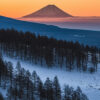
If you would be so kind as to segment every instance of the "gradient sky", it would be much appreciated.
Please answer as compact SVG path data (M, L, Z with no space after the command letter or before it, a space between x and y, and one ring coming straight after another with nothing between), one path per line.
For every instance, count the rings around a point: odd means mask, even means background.
M100 16L100 0L0 0L0 15L7 16L7 17L11 17L15 18L23 16L27 14L29 14L49 4L54 4L66 12L67 12L73 15L74 16Z

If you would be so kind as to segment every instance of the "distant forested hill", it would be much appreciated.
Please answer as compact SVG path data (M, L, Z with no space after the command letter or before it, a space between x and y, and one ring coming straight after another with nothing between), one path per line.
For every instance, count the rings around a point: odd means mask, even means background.
M80 71L85 71L89 70L93 71L97 71L97 67L100 60L100 49L96 47L92 47L87 45L87 46L82 45L84 44L79 44L79 42L71 42L62 40L58 40L53 38L49 38L45 36L39 36L41 35L36 36L35 33L25 32L19 32L15 30L6 30L2 29L1 31L0 29L0 50L5 54L6 54L11 57L18 58L25 61L29 61L30 63L39 64L42 66L52 67L55 66L62 68L67 68L65 69L72 71L70 70L76 69ZM91 69L88 68L88 64L90 63L91 65Z
M9 28L9 29L13 28L19 31L21 30L25 32L26 31L34 32L36 35L41 34L39 35L51 37L61 40L75 41L79 41L80 43L89 44L87 45L92 45L100 47L100 32L98 31L94 31L82 30L68 29L60 28L55 26L42 24L29 22L21 21L5 17L1 16L0 17L0 29L4 28L5 29Z

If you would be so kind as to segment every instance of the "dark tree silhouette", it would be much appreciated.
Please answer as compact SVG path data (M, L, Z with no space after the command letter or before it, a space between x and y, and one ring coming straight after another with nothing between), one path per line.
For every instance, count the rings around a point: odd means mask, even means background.
M0 92L0 100L4 100L4 98L2 94Z
M61 68L65 67L66 69L72 71L70 70L76 69L79 71L87 71L88 69L87 65L89 61L92 64L96 72L97 71L97 67L98 63L100 60L100 56L97 55L100 55L100 49L96 47L80 44L77 41L75 42L70 41L70 42L62 40L57 40L53 38L49 38L45 36L37 36L33 34L35 33L25 32L19 32L13 29L8 30L10 29L5 30L4 29L0 30L0 48L2 52L11 57L17 58L22 60L30 62L30 63L39 64L42 66L53 67L51 66L56 66ZM91 60L90 58L91 56Z
M2 88L6 90L5 91L7 90L7 97L3 98L2 94L0 92L0 100L38 100L36 99L41 100L88 100L87 96L83 93L82 92L82 91L79 86L75 91L72 87L66 86L65 85L64 91L61 90L58 78L56 77L58 76L54 77L54 79L52 82L48 77L44 83L43 83L40 78L34 70L32 74L27 70L25 70L25 69L21 67L20 63L18 62L16 66L17 66L14 70L13 66L11 62L4 62L1 57L1 59L2 63L0 63L0 67L2 65L6 65L2 67L5 69L3 70L7 70L8 73L6 74L1 74L1 86L0 88ZM7 80L7 86L4 88L2 86L3 83L4 85L6 81L4 80ZM16 72L16 73L13 72L17 71ZM1 72L3 71L2 69Z

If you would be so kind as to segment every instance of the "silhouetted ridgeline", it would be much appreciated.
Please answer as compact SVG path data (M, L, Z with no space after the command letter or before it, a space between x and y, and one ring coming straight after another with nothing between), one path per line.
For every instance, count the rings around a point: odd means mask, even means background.
M41 36L45 36L52 37L59 40L75 41L79 41L79 43L82 43L86 45L86 44L91 46L92 45L99 47L100 47L100 31L96 31L82 30L74 29L60 28L56 26L51 25L47 25L38 23L31 22L27 22L13 19L1 16L0 17L0 29L11 29L13 28L19 31L21 30L25 32L27 31L31 32L35 32L36 35L40 34Z
M53 38L49 38L45 36L35 36L32 32L32 35L30 32L22 33L24 32L19 32L13 29L11 30L8 29L6 30L1 29L3 30L0 30L0 42L1 46L0 47L2 51L11 57L13 57L28 61L31 63L38 64L43 65L41 66L46 66L50 67L55 66L63 68L61 67L63 67L69 70L71 70L76 69L81 71L81 70L85 71L89 70L93 71L97 70L97 64L99 63L100 57L100 51L99 49L95 47L85 46L82 44L77 43L79 42L70 42L61 40L57 40ZM90 67L92 68L88 68L88 63L89 63L93 64Z
M11 29L13 28L19 31L22 30L24 32L28 31L31 32L35 32L35 35L39 35L40 34L41 36L45 36L52 37L56 39L60 40L75 41L73 42L78 41L80 43L84 43L82 44L93 46L91 45L95 46L100 47L100 31L96 31L82 30L74 29L60 28L56 26L51 25L47 25L38 23L31 22L27 22L13 19L1 16L0 17L0 29Z
M6 93L7 94L4 98L1 92L0 95L0 100L88 100L87 96L84 94L80 88L81 87L77 87L77 89L75 90L71 87L68 86L68 85L64 87L64 91L61 89L58 78L56 77L52 80L51 81L48 77L44 83L43 83L35 71L32 72L34 73L31 73L27 70L21 67L20 62L18 62L15 69L14 70L13 66L11 62L5 62L3 61L1 55L0 58L0 89L3 89Z

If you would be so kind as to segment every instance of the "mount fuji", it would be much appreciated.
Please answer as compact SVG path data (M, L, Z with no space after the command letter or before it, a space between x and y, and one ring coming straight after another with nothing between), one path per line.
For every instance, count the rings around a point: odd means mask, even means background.
M40 18L43 17L56 18L60 18L64 17L62 18L67 17L71 17L73 16L65 12L56 6L54 5L46 5L48 6L44 7L37 11L31 14L25 16L22 18L35 18L33 17L37 18L36 17Z

